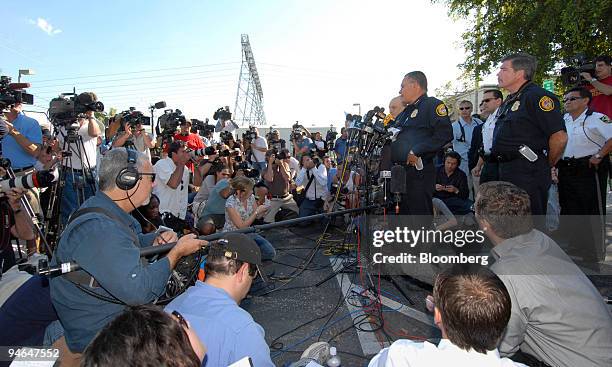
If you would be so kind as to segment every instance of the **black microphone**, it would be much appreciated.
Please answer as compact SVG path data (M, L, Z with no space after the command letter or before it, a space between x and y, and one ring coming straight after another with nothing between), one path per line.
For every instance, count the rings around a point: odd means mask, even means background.
M407 193L406 180L406 171L404 167L400 165L396 165L391 168L391 173L390 192L394 194L395 204L396 202L395 210L396 214L399 214L399 203L401 200L401 194Z
M165 101L161 101L159 102L158 102L154 104L154 108L157 109L165 108L166 107L166 103Z

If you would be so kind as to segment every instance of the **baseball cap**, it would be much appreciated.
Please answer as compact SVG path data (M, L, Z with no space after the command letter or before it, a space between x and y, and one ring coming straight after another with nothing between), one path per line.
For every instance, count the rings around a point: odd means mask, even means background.
M241 233L229 233L224 235L221 239L217 241L220 246L218 251L223 252L221 255L231 259L239 260L256 266L259 273L263 280L266 281L265 277L261 269L262 262L261 257L261 252L256 242L250 237Z

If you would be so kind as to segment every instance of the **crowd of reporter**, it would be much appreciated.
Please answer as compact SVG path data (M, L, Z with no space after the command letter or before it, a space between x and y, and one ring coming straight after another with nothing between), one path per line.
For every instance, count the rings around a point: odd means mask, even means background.
M70 189L61 199L63 232L50 264L57 266L69 261L77 262L83 270L49 280L36 276L28 279L2 304L0 336L9 345L52 345L62 350L62 365L113 366L128 358L143 364L225 366L249 356L256 366L273 366L263 330L240 305L254 283L266 278L266 265L277 256L274 244L260 234L226 234L210 247L203 278L167 305L165 311L148 305L163 294L169 276L181 258L192 254L208 243L195 236L243 229L254 225L357 206L362 172L351 169L347 128L342 128L338 139L328 139L295 125L288 144L273 130L264 138L255 126L241 136L235 134L235 124L227 120L217 122L218 142L208 130L201 135L188 118L156 141L139 123L127 123L105 134L91 112L79 118L78 134L87 142L87 161L62 161L63 167L95 180L95 192L88 192L80 209ZM479 178L487 173L487 123L473 117L471 103L459 102L460 118L454 125L453 150L446 153L437 169L433 205L452 215L475 214L474 219L494 245L492 256L497 260L491 269L452 269L440 274L435 283L432 303L435 323L441 329L443 341L439 344L398 341L376 355L369 365L381 366L418 361L435 365L453 362L476 365L521 365L504 357L538 365L601 365L612 360L608 347L612 341L612 318L591 282L556 243L533 225L531 195L515 185L494 180L479 187ZM15 173L25 174L61 162L63 141L33 128L16 105L7 128L11 139L4 154L11 157ZM21 198L26 194L40 216L45 211L39 192L13 188L0 203L3 215L2 254L4 271L16 262L9 237L27 241L30 254L39 250ZM609 119L596 113L597 121L581 129L592 131L600 149L583 163L598 166L611 149ZM583 115L593 95L582 87L565 92L568 124ZM139 249L171 242L178 243L164 258L154 262L141 261ZM494 115L501 102L499 90L489 90L482 110ZM564 164L576 164L576 156L567 156ZM469 151L475 147L482 151L475 156ZM481 143L469 141L479 134ZM561 177L568 172L566 166L561 167Z

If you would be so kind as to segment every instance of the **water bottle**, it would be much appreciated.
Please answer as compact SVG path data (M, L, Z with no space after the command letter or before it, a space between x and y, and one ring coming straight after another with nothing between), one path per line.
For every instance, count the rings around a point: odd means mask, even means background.
M339 356L337 355L337 351L336 347L330 347L330 356L326 363L327 367L337 367L341 366L341 360Z

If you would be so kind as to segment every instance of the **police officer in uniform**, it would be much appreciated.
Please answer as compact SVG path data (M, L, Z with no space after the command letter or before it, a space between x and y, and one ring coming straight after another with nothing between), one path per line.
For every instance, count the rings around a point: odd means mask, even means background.
M591 111L588 106L592 98L591 94L585 87L576 87L566 92L564 98L565 107L567 112L564 116L568 138L568 143L565 149L562 160L558 162L559 176L559 198L561 209L561 228L569 240L570 248L570 253L580 256L587 262L596 262L603 252L601 215L605 212L605 204L607 180L610 163L608 155L612 148L612 125L607 116L601 113Z
M498 85L510 92L506 99L498 111L493 136L492 153L498 162L499 180L510 182L527 191L530 197L532 214L542 216L546 214L548 192L551 182L551 169L561 157L567 141L567 137L558 99L551 93L531 82L536 68L536 59L532 56L521 52L504 57L498 76ZM543 223L542 218L537 218L539 228Z
M393 164L405 166L406 172L406 181L407 193L403 195L399 209L399 215L417 215L413 222L417 226L430 227L433 213L432 199L435 182L435 174L434 159L437 153L442 147L453 139L453 133L447 109L443 102L433 97L427 96L427 80L425 74L420 71L414 71L405 75L401 85L400 93L403 103L407 105L403 111L396 117L396 127L401 129L391 147L391 157Z

